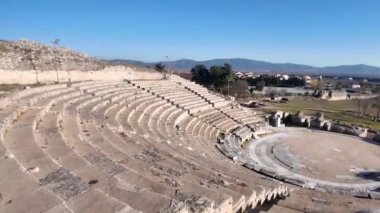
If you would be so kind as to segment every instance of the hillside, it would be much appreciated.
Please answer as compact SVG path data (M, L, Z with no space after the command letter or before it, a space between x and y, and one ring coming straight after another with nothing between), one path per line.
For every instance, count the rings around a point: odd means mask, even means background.
M222 65L225 63L231 64L235 71L240 71L245 72L249 71L270 72L280 72L293 73L295 74L300 73L313 74L346 76L367 77L371 77L380 78L380 67L377 67L365 65L346 65L340 66L320 67L316 67L305 65L289 63L273 63L247 59L243 59L238 58L234 59L217 59L202 61L198 61L186 59L175 61L165 62L161 62L169 65L171 69L182 71L189 71L193 67L198 64L203 64L209 67L215 65ZM127 63L128 64L133 64L141 66L154 66L155 63L145 63L141 61L125 60L112 60L114 63L119 64Z
M104 65L98 60L88 57L85 55L66 48L50 46L35 42L24 40L12 41L0 40L0 70L41 70L39 71L53 70L68 71L66 70L89 71L93 71L103 69Z
M38 70L42 71L51 70L58 70L65 71L69 70L86 71L102 70L107 65L133 65L142 69L145 67L151 67L160 62L146 63L141 61L117 59L113 60L99 60L89 57L84 54L62 47L56 47L31 41L24 40L12 41L0 40L0 70ZM380 67L370 66L361 64L357 65L350 65L323 67L317 67L291 63L273 63L262 61L238 58L231 59L217 59L202 61L184 59L167 62L163 61L160 63L165 63L172 69L179 71L188 71L197 64L203 64L209 67L216 65L222 65L225 63L230 63L235 70L245 72L249 71L264 72L278 72L300 74L335 75L341 76L366 77L380 78Z

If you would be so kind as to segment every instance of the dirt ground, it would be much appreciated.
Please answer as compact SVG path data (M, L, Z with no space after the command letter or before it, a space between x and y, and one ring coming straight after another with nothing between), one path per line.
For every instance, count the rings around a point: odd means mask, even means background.
M271 140L288 145L290 151L305 167L298 173L318 179L345 183L366 182L370 180L380 181L380 144L373 143L369 141L365 141L358 137L334 133L303 128L287 127L282 129L277 133L271 136Z

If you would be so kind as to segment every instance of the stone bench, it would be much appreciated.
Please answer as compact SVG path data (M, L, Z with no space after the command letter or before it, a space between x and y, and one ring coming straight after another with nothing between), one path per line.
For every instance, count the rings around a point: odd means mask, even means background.
M0 113L11 117L0 125L5 130L1 133L2 143L6 145L0 152L7 153L7 148L14 149L14 157L26 167L39 168L37 172L24 175L37 185L38 181L29 178L35 176L45 184L48 191L38 193L43 197L48 194L52 199L45 208L36 208L42 211L49 209L53 211L81 211L99 209L105 212L116 211L141 211L145 212L162 211L185 211L190 209L202 211L235 212L255 207L259 203L266 199L272 199L280 188L273 182L261 179L254 173L236 165L224 157L214 146L221 130L215 127L219 126L230 131L238 124L215 109L208 102L184 87L180 90L189 97L172 99L178 104L182 103L185 110L157 97L155 90L160 92L165 100L166 90L182 87L173 81L139 81L135 84L128 82L94 82L74 83L72 87L60 86L28 92L18 97L31 97L16 112L6 109ZM66 195L66 191L58 191L49 178L59 175L78 180L72 184L83 183L86 188L68 199L66 207L59 198ZM9 137L24 137L26 133L33 140L21 142L34 144L34 146L13 147ZM28 156L34 157L37 161L27 161ZM99 198L100 202L89 208L90 203L95 203ZM16 121L16 125L10 129L12 121ZM28 196L38 191L30 190ZM54 195L45 193L52 189ZM206 122L207 118L212 121L212 125ZM181 126L178 132L177 125Z

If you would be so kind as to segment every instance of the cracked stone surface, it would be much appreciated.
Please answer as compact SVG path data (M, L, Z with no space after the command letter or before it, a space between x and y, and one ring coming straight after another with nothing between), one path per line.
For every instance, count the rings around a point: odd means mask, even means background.
M74 175L64 168L60 168L60 169L54 171L50 173L44 178L40 179L40 184L49 188L61 198L65 200L67 200L71 198L76 196L89 188L89 185L85 182L79 177Z
M91 153L84 156L84 158L93 164L95 164L105 171L108 175L113 176L123 172L127 170L126 169L120 165L119 165L114 161L105 156L104 154L98 152L96 153Z
M178 200L187 204L192 212L203 212L207 210L207 209L211 209L214 205L214 202L203 196L196 195L179 190L176 190L175 195Z

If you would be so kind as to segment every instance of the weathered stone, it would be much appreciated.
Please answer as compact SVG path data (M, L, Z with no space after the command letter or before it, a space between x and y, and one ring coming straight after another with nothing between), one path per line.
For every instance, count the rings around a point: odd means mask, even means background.
M280 111L275 112L277 113L273 113L269 119L270 126L271 125L275 127L283 127L284 125L283 123L282 125L282 120L284 116L284 112Z
M303 111L298 111L296 114L296 115L291 116L291 120L292 124L298 125L299 126L305 126L309 127L310 125L310 117L304 115Z
M315 204L316 203L324 205L330 205L331 203L331 201L325 199L313 197L312 200Z
M339 124L335 124L331 126L331 131L344 134L352 135L362 137L367 137L367 128L360 127L356 126L345 125Z
M38 70L62 70L66 71L69 70L86 71L90 70L93 71L103 69L104 65L98 60L90 58L85 55L65 48L49 46L34 42L25 40L13 41L7 41L1 40L0 44L3 49L0 54L0 70L34 70L35 68Z
M370 198L373 199L380 200L380 192L370 192Z
M89 185L80 178L72 174L67 170L65 168L61 168L48 174L45 178L41 179L40 180L41 185L48 187L50 189L62 199L67 200L75 196L88 189Z
M214 202L203 196L201 196L185 192L180 190L176 190L175 195L176 199L188 205L191 211L196 212L206 212L212 209L214 205Z
M93 164L97 165L99 167L106 172L107 175L113 176L123 172L127 170L126 169L112 160L107 157L103 154L99 152L95 153L91 153L84 156L86 160L87 160Z

